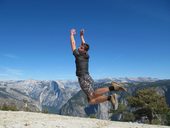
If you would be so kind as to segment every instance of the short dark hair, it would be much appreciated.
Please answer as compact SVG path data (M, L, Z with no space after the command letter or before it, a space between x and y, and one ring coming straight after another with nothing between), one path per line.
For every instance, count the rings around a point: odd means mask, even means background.
M84 45L85 52L86 51L88 51L90 47L86 42Z

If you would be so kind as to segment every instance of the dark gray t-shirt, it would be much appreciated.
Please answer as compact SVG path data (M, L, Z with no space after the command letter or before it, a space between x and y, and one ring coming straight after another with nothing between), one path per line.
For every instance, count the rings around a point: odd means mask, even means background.
M88 74L89 74L88 69L89 56L88 53L80 53L76 48L73 52L74 57L75 56L76 70L76 75L80 77L83 75Z

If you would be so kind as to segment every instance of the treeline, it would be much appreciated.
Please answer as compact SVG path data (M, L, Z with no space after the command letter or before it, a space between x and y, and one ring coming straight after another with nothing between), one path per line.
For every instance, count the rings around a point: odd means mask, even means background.
M121 121L131 122L135 122L151 124L168 125L170 125L170 109L167 103L166 102L166 98L160 94L158 92L155 88L146 88L139 90L132 96L125 97L127 102L126 105L122 104L120 104L118 109L117 111L111 110L111 113L113 113L113 115L118 114L122 115L121 116Z
M18 111L18 110L15 104L7 105L9 104L3 103L1 107L0 105L0 110L9 111L9 110L12 111Z
M22 111L33 112L37 112L48 113L48 109L46 108L41 111L37 110L33 110L33 108L31 108L31 107L27 100L25 99L23 99L23 103L21 105L17 105L17 103L6 102L0 105L0 110L7 111Z

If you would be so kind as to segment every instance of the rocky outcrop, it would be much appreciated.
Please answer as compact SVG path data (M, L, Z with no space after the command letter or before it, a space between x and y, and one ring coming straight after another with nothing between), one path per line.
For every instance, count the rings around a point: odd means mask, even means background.
M19 110L25 110L25 104L30 111L41 111L46 110L50 113L58 113L61 107L80 89L74 88L72 88L68 86L65 87L61 81L48 81L28 80L24 80L22 81L0 81L0 105L1 107L4 103L9 105L14 104L16 105Z
M100 105L88 105L87 100L85 94L81 91L80 91L75 95L61 108L60 113L62 115L68 115L84 117L92 117L102 119L107 119L111 118L114 120L120 120L121 118L121 114L110 114L109 112L112 108L112 107L109 102L98 104ZM160 81L150 82L141 82L127 83L123 83L123 84L128 90L128 92L127 93L121 92L114 92L112 93L117 93L119 96L119 103L123 104L123 105L127 106L126 96L127 97L131 95L134 95L137 90L140 89L152 87L154 87L160 95L164 95L166 98L168 104L170 105L170 80L158 80ZM106 86L110 86L108 82L100 82L102 83L97 83L95 84L95 88L100 87L102 87L102 85Z
M142 124L127 122L110 121L94 119L87 118L73 117L63 116L51 114L34 113L30 112L21 112L23 111L18 112L4 111L0 111L0 128L23 128L27 127L30 128L169 128L168 126L152 125Z

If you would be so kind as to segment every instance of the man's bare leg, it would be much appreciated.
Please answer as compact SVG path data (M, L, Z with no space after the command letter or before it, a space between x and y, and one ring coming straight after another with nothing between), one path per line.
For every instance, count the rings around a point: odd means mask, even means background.
M104 96L102 95L95 98L91 98L89 101L90 104L98 104L109 100L109 96Z
M94 97L97 97L105 93L112 91L126 91L128 90L117 83L115 82L111 82L111 86L109 87L100 88L96 89L94 93Z
M118 108L118 101L117 96L118 95L114 94L110 96L106 96L102 95L95 98L90 98L88 102L90 103L88 104L97 104L102 103L108 101L110 101L112 103L114 110L117 110Z
M105 88L99 88L94 91L94 97L96 97L101 96L101 95L110 91L108 87L103 87Z

